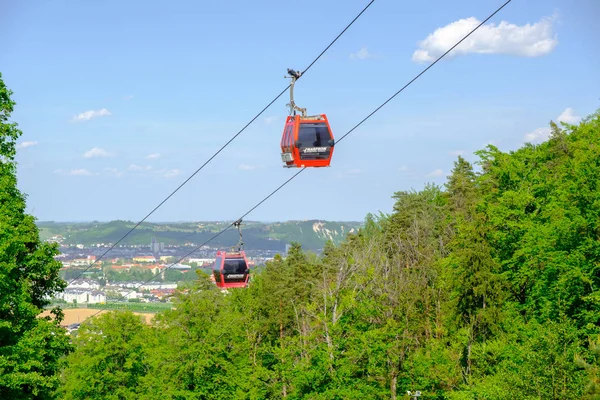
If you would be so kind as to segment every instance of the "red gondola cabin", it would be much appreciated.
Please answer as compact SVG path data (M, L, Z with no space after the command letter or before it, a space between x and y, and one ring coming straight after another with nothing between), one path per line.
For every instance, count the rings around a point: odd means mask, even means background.
M286 122L281 142L282 158L285 167L329 167L334 148L334 138L329 125L328 120L325 114L315 116L308 116L292 115L288 116Z
M244 251L233 252L219 251L218 250L213 268L213 274L215 281L217 287L226 289L229 288L244 288L247 286L249 278L249 270L247 260Z

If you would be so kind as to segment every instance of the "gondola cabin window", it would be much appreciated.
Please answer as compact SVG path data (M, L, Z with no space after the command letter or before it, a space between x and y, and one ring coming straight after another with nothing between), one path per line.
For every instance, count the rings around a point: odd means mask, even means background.
M299 125L298 142L298 146L300 154L300 158L303 160L328 159L330 154L331 144L331 135L327 126L325 123L305 123Z
M225 282L241 282L245 281L246 277L247 267L245 260L242 258L226 258L224 264L223 271L223 275L225 279Z
M217 257L215 260L215 262L213 268L213 273L215 280L216 283L221 283L221 269L222 261L223 261L221 257Z

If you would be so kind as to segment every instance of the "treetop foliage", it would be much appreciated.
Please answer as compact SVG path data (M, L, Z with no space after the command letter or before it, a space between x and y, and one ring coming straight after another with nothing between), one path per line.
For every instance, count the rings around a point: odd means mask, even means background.
M259 273L253 275L249 288L222 293L204 278L188 293L179 293L176 308L161 315L153 327L141 327L129 344L140 343L141 348L121 359L142 364L133 371L124 363L113 371L104 369L103 382L120 382L133 398L200 399L234 398L249 399L280 398L292 399L403 398L407 390L421 390L423 398L454 399L572 399L598 396L598 369L600 230L600 190L600 114L596 113L575 126L552 124L552 137L540 146L529 145L507 154L492 146L478 152L481 171L459 156L444 188L431 184L419 191L396 192L393 214L367 215L363 228L338 245L328 243L320 257L307 253L294 243L286 257L278 256ZM98 370L85 355L96 342L88 341L70 357L63 379L69 398L85 398L70 388L82 385L90 397L99 383L87 383L84 378ZM106 338L91 353L100 354L124 333L128 316L104 316L123 320L102 331ZM121 350L125 355L130 347L123 345Z
M421 190L395 192L393 213L367 216L363 227L339 244L328 243L320 257L308 252L294 242L285 257L277 256L259 272L253 272L249 288L220 292L205 274L176 294L174 309L158 314L150 326L130 312L107 313L85 322L73 341L75 351L67 356L68 344L55 322L36 318L48 295L63 287L56 277L58 266L52 259L57 248L40 243L31 217L24 214L24 198L17 189L13 168L3 168L0 184L0 398L129 399L395 399L406 398L407 391L420 390L424 399L561 399L598 398L600 344L600 113L594 113L577 125L551 124L551 138L538 146L529 144L507 154L492 145L476 153L481 171L459 156L445 186L427 185ZM3 116L2 157L12 162L17 131ZM6 90L2 89L4 117L13 109Z

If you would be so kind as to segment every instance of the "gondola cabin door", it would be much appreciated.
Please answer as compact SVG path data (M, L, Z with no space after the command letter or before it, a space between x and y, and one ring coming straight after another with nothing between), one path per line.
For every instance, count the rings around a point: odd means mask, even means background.
M244 288L247 286L249 278L249 270L247 260L244 251L234 252L218 251L213 268L213 275L215 279L216 286L222 288Z
M329 167L334 148L334 138L325 114L314 116L304 116L296 115L287 117L281 141L282 159L285 167Z

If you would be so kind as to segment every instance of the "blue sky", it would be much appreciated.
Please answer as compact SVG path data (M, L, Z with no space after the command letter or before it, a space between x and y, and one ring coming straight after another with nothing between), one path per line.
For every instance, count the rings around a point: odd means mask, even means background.
M302 71L369 1L305 1L295 10L289 2L239 0L216 2L177 1L23 2L0 0L0 72L18 104L12 116L23 131L17 158L19 186L28 196L28 211L41 220L71 221L124 219L139 220L191 174L289 83L283 78L288 67ZM265 221L299 219L362 220L368 212L391 211L393 191L419 189L427 182L444 183L458 153L473 161L473 152L492 142L505 152L519 147L526 140L543 141L550 119L574 122L600 108L600 28L594 19L600 12L597 0L514 0L470 40L434 67L337 146L330 168L309 169L246 218ZM297 84L295 101L311 113L326 113L336 137L340 137L408 81L467 30L498 7L502 1L480 0L399 2L394 0L377 0ZM297 171L281 167L279 144L289 98L287 94L280 99L148 220L153 221L204 220L235 220Z

